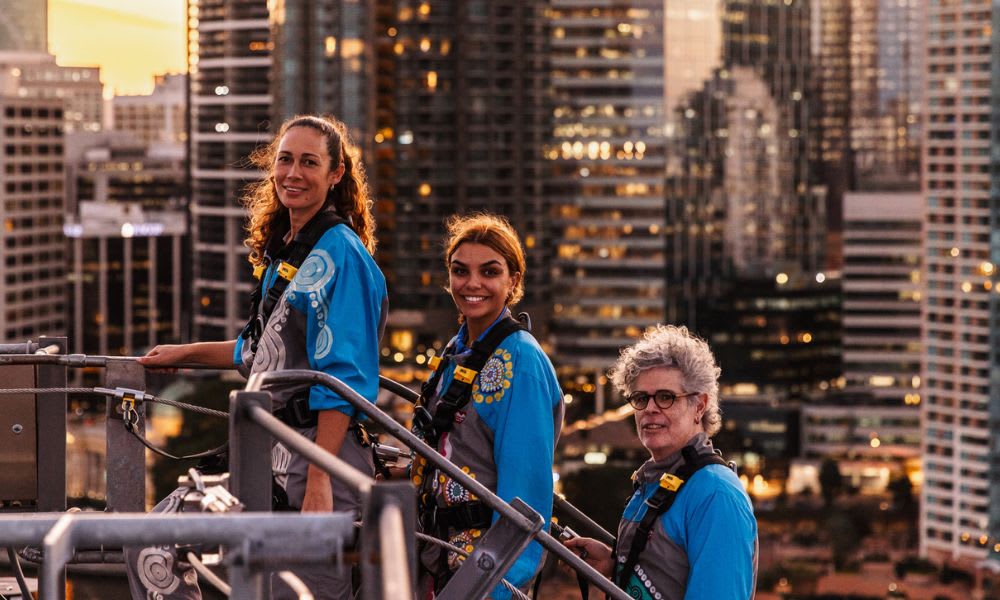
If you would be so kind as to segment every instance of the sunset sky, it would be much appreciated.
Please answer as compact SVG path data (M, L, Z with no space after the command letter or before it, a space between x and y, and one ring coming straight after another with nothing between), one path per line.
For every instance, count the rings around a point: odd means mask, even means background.
M154 74L185 71L185 53L184 0L49 0L49 51L57 57L58 64L69 66L100 66L106 94L144 94L152 91Z

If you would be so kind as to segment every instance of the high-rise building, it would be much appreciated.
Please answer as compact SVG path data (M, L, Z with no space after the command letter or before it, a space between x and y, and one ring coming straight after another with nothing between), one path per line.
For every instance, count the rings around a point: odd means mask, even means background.
M180 74L156 75L153 93L146 95L117 96L112 99L113 130L130 132L143 144L164 143L184 144L187 135L185 119L186 111L186 75Z
M6 0L0 13L0 51L13 51L44 52L48 51L47 42L47 28L48 0Z
M777 272L816 272L824 265L824 194L811 184L807 150L809 131L807 97L810 72L809 3L798 0L780 3L687 0L667 3L651 1L595 6L579 0L557 0L550 11L555 126L553 143L546 152L556 171L550 195L556 205L554 275L556 349L564 384L571 392L599 393L606 382L600 373L613 362L620 347L633 341L647 327L662 320L703 328L705 299L721 296L735 278L772 278Z
M395 85L390 91L383 78L374 82L380 94L375 136L377 173L392 175L391 188L379 188L394 196L382 199L392 203L392 256L387 272L392 310L388 339L393 351L405 356L435 342L445 341L455 322L454 305L443 289L447 274L442 262L443 221L450 215L484 209L506 216L520 233L527 251L526 296L521 308L541 307L549 286L544 232L550 221L543 187L545 162L542 153L551 113L546 106L547 80L546 2L515 0L422 0L398 3L392 15L385 6L380 7L379 41L375 47L380 65L390 63ZM541 312L535 310L536 332L544 326L538 323ZM393 161L387 171L382 162Z
M65 198L63 165L64 145L63 101L12 96L8 95L12 90L0 81L0 173L2 177L0 188L0 217L4 226L0 230L0 263L3 267L3 288L0 294L0 339L9 342L65 334L65 249L62 229Z
M182 320L182 247L186 233L186 217L182 211L144 211L139 204L112 203L105 201L88 201L80 204L79 211L64 227L70 250L69 296L70 338L72 352L105 355L130 355L141 354L156 344L180 341Z
M269 142L271 117L270 72L271 66L268 9L265 0L188 0L190 94L188 123L191 172L191 205L193 252L193 339L210 340L229 339L236 335L246 321L251 274L243 244L245 212L238 200L247 183L260 177L260 172L246 167L246 157L259 145Z
M920 163L921 100L924 86L924 2L889 0L852 0L849 24L851 33L850 54L850 144L854 178L853 187L858 190L899 189L919 190Z
M1000 116L997 91L997 50L1000 45L997 5L989 0L927 4L926 123L923 139L922 191L926 201L925 300L923 307L922 403L924 482L921 500L920 549L933 560L974 569L984 558L998 558L1000 481L996 467L996 419L998 403L997 352L998 248L990 236L995 230L996 197L991 198L991 150L996 147L996 124Z
M376 13L372 11L374 0L346 2L339 0L321 0L310 2L276 0L271 3L270 15L273 50L272 93L275 122L280 122L299 113L330 114L341 120L350 128L356 143L370 154L374 134L374 115L376 104L374 96L375 48L374 42Z
M813 0L813 58L816 69L812 88L814 92L813 131L818 143L813 145L812 154L817 176L828 189L829 230L840 233L843 195L846 191L919 190L921 129L922 125L921 104L924 82L924 13L926 3L913 0ZM839 258L832 266L839 267Z
M42 99L57 99L63 101L65 108L65 132L70 133L81 131L93 132L102 130L104 109L103 96L103 85L100 80L100 67L66 67L56 64L55 57L43 52L0 52L0 78L7 78L13 81L13 94L19 97Z
M850 192L844 198L844 263L842 272L844 345L843 356L846 391L853 393L870 392L878 404L909 408L916 414L920 400L921 272L923 259L922 230L925 212L924 199L918 192Z

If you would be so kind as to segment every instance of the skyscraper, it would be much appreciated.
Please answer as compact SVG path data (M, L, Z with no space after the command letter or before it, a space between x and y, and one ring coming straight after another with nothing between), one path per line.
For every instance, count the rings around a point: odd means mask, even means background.
M0 13L0 51L22 51L44 53L48 51L47 38L47 28L48 0L6 0Z
M740 0L614 3L595 7L584 1L559 0L551 11L555 138L547 153L556 170L551 195L556 204L555 307L557 362L563 366L564 384L573 391L598 392L605 381L599 373L613 362L619 348L660 320L701 328L706 299L721 296L735 278L773 277L779 271L815 272L822 264L824 248L824 195L811 184L806 148L808 137L807 83L810 75L809 3L797 0L780 3L748 2Z
M3 267L3 290L0 296L0 341L11 342L65 334L65 242L62 230L65 199L63 164L64 146L64 118L62 101L17 97L12 97L0 78L0 171L2 178L0 189L0 217L4 226L0 230L0 263Z
M991 199L991 149L995 147L1000 107L997 103L998 68L996 59L1000 33L996 2L977 0L960 3L939 3L927 5L927 86L922 189L927 205L926 300L923 308L922 401L924 480L921 502L920 550L934 560L957 563L971 569L986 557L997 558L998 503L1000 488L995 459L998 387L996 376L997 339L998 249L990 234L995 230L996 195Z
M256 146L270 141L271 98L269 81L271 64L268 8L265 0L188 0L188 35L190 83L189 106L192 235L193 239L193 338L197 340L231 339L246 322L251 270L246 260L247 251L243 244L245 211L237 202L245 185L261 176L256 170L247 168L246 158Z
M522 305L529 309L543 300L549 283L542 234L550 221L543 189L543 142L550 131L548 127L545 16L546 3L523 0L424 0L399 3L379 35L388 35L392 54L380 59L380 64L390 64L396 82L388 97L379 96L379 104L392 107L391 113L380 108L376 145L377 162L392 160L394 221L392 261L388 271L392 310L390 341L401 353L442 338L455 322L453 303L442 289L447 280L442 262L443 221L450 215L485 209L507 216L520 233L527 251L526 297Z

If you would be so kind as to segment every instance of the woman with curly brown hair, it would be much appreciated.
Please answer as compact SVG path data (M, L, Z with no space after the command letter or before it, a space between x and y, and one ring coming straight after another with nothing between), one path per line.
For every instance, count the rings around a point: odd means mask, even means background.
M385 279L371 256L376 244L369 192L357 149L351 142L344 124L328 117L297 116L284 123L272 143L254 152L250 160L268 176L249 188L244 200L249 212L247 244L257 283L248 324L237 340L157 346L139 361L149 368L191 363L220 367L237 366L243 374L284 369L312 369L333 375L374 403L378 390L378 345L388 312ZM269 386L277 416L328 451L364 472L373 474L371 451L364 448L356 427L355 409L345 400L325 387L304 385ZM297 454L278 444L272 456L276 479L287 496L287 508L304 511L355 511L361 499ZM350 577L332 571L300 574L318 598L350 598ZM139 563L136 573L129 571L134 595L144 598L148 582ZM154 589L166 598L193 597L183 582L177 591L163 594L168 585Z

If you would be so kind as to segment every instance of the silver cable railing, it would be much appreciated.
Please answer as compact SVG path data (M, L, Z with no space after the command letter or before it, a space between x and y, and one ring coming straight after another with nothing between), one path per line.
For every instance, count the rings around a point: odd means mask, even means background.
M325 373L305 370L287 370L256 373L250 376L246 389L251 392L262 390L268 385L308 383L322 385L332 390L383 428L476 496L499 515L500 519L485 534L471 555L463 564L439 595L442 600L462 600L484 597L497 583L516 558L534 538L547 550L569 565L596 587L616 600L630 600L628 595L544 530L541 515L516 498L510 505L446 459L415 435L338 379Z

